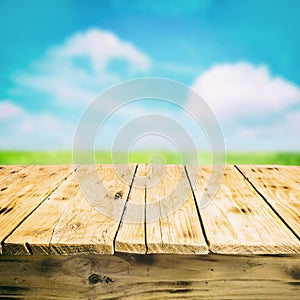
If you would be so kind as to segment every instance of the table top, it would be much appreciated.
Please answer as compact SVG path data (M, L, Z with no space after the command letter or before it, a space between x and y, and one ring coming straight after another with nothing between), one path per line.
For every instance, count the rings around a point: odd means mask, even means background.
M200 166L131 164L129 165L83 165L79 166L65 165L0 165L0 252L5 255L56 254L111 254L118 252L151 254L156 253L205 255L209 253L239 255L266 254L300 254L300 166L246 165L227 165L223 168ZM222 177L218 177L221 169Z

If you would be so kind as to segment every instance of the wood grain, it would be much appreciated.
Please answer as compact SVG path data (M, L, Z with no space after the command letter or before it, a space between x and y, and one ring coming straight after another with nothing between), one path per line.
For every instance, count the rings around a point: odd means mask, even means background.
M62 183L60 187L51 194L38 209L33 212L29 218L25 221L5 240L4 249L5 254L23 255L30 254L29 249L35 254L50 254L52 251L50 243L55 227L63 213L69 208L70 203L79 193L79 187L76 178L76 174L73 173Z
M206 185L210 172L210 168L202 168L186 167L189 177L197 176L197 182L190 181L194 189L195 199L185 173L181 166L163 165L139 165L136 170L136 165L126 166L100 165L93 171L94 166L79 166L76 174L72 174L72 166L5 166L0 169L0 234L2 250L6 254L97 254L118 252L141 253L198 254L207 254L208 250L216 253L235 254L284 254L300 252L299 240L296 234L299 229L299 171L300 167L252 166L248 175L248 168L243 165L244 176L235 166L227 166L221 186L210 205L198 211L196 205L208 191ZM85 184L78 185L78 178ZM134 176L133 185L130 192L130 185Z
M120 252L141 253L157 253L208 254L208 247L205 241L200 224L190 185L182 166L166 165L167 166L141 164L138 167L121 225L117 234L115 245L115 250Z
M24 219L33 212L36 207L40 205L66 178L70 173L73 167L62 165L58 165L54 166L29 166L20 170L17 166L16 168L17 172L13 174L14 181L5 180L0 183L1 186L0 203L1 208L0 213L0 241L2 242L16 227L22 223Z
M85 195L81 192L76 176L73 176L63 185L45 202L36 210L34 215L30 216L6 241L4 245L5 251L14 254L14 248L23 238L28 244L34 254L50 254L113 253L113 240L117 230L129 190L129 184L124 183L116 172L113 165L98 165L96 170L99 176L97 179L96 186L92 184L89 186L91 194L98 201L99 207L95 207L87 200ZM89 183L92 182L94 166L79 166L76 175L79 176L84 175L80 180L85 180ZM125 165L123 175L127 177L132 177L136 165L131 165L129 169ZM104 214L100 209L105 207L111 215ZM40 230L45 230L43 235L38 234ZM120 201L116 201L116 195L119 195ZM47 217L52 220L43 220Z
M223 179L218 191L211 200L211 203L201 210L201 215L211 251L215 253L230 254L244 254L299 253L300 249L300 242L277 216L248 182L233 166L226 166ZM187 169L190 176L198 176L197 180L193 187L197 202L199 204L202 196L209 196L207 192L207 182L210 175L210 168L201 168L199 174L198 167L188 167Z
M292 166L264 166L242 165L236 166L264 197L268 202L284 220L292 229L300 239L300 167Z
M128 200L116 237L115 242L115 251L123 252L136 253L146 253L145 230L145 184L139 184L137 185L135 181L138 176L144 176L144 172L143 167L139 165L135 174L135 176Z
M159 253L208 254L208 248L203 235L195 203L193 198L192 191L183 167L179 165L167 165L162 168L154 165L151 170L149 165L147 171L149 174L146 183L147 187L146 192L146 199L147 205L146 209L147 221L146 225L147 241L147 245L148 253Z
M11 202L12 198L16 191L15 188L17 184L21 184L22 180L25 179L32 170L32 167L28 166L16 166L12 165L14 166L6 166L2 169L3 173L0 178L0 187L1 185L0 193L1 197L0 198L0 207L3 207Z
M195 255L140 255L118 254L118 256L104 255L72 256L0 256L0 297L16 299L16 298L29 299L171 299L176 298L185 299L299 299L300 271L300 256L279 257L275 256L253 256L207 255L203 256Z
M29 166L23 165L1 165L0 168L0 183L3 182L8 182L7 184L11 183L16 177L18 177L17 173L23 170ZM5 185L5 183L0 184L3 185ZM9 181L4 181L7 180Z

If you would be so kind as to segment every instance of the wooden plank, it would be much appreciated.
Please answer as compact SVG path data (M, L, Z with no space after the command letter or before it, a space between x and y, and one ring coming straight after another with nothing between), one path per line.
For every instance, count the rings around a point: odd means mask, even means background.
M22 223L24 219L50 195L66 178L70 173L73 167L64 165L58 165L54 166L30 166L17 173L14 181L7 185L3 186L4 182L0 182L1 186L0 191L2 188L0 202L1 207L0 220L0 241L2 242L18 225ZM2 190L4 186L6 189Z
M121 252L138 253L146 253L145 232L145 184L139 185L138 187L134 187L135 183L135 178L133 182L133 183L123 216L122 217L119 229L118 230L115 241L115 251ZM138 165L135 177L144 176L144 171L142 165Z
M120 255L58 256L9 256L0 256L0 297L30 299L168 299L172 298L199 299L299 299L300 269L300 256L279 257L275 256L252 256L208 255L204 256L194 255L138 255L118 254Z
M167 165L157 171L153 170L153 176L150 175L149 179L155 181L155 177L160 177L160 181L156 184L147 183L147 195L146 199L147 203L147 224L146 228L148 253L161 253L204 254L208 254L208 247L205 241L201 227L195 203L193 198L192 191L184 170L182 166L178 165L177 166Z
M201 210L201 215L210 246L210 250L215 253L234 254L242 254L249 253L253 254L290 253L299 253L300 249L300 242L288 228L283 223L242 175L232 166L226 166L224 176L221 184L215 196L211 199L211 203ZM197 180L193 185L193 187L197 202L199 205L202 196L208 197L207 188L206 186L210 175L210 168L201 168L200 173L197 167L188 167L188 172L191 177L197 176Z
M255 187L290 227L300 239L300 167L292 166L264 166L242 165L236 166Z
M49 181L55 180L56 176L67 177L71 171L71 167L66 165L46 165L32 165L25 167L12 166L12 171L4 177L0 183L1 189L0 206L8 206L10 202L14 201L16 197L22 196L23 197L25 193L27 197L32 194L31 188L41 186L37 181L41 180L41 184L46 178Z
M26 165L0 165L0 180L9 176L10 178L14 174L27 167Z
M0 187L7 187L0 192L0 203L5 204L0 211L0 229L15 223L20 222L20 226L16 223L11 231L15 230L3 243L5 254L28 254L30 249L34 254L81 253L112 253L114 240L129 191L129 184L124 186L120 174L115 174L113 166L98 166L102 179L108 187L108 191L100 191L91 185L91 191L102 204L115 203L108 208L118 217L112 218L96 210L82 195L74 175L64 181L66 170L61 166L16 166L17 172L9 173L9 168L0 169L1 174ZM134 187L131 192L115 242L116 250L137 253L207 253L207 246L201 230L200 222L192 195L186 199L182 195L190 188L180 166L157 166L139 165L135 180L141 188ZM204 227L211 232L212 237L207 234L211 250L220 253L256 253L260 254L281 253L299 253L299 241L284 224L285 220L289 220L290 216L285 216L283 223L241 174L230 165L225 174L222 187L217 195L217 201L211 209L201 211ZM299 167L288 167L281 170L282 176L278 180L277 186L284 191L289 187L290 191L287 197L299 200ZM202 196L210 170L204 168L198 178L199 192L195 193L198 201ZM55 169L60 167L62 183L56 191L52 184L52 177L59 176ZM135 166L134 164L129 172L125 170L122 175L126 177L128 183L132 177ZM176 186L180 186L174 195L166 202L159 201L173 191ZM89 183L91 172L84 165L81 171ZM290 202L285 209L300 207ZM122 199L121 206L116 204L116 195ZM175 211L170 215L163 217L170 209ZM159 181L155 186L151 183L154 179ZM274 183L277 178L275 174L278 170L274 169ZM108 172L104 171L107 167L112 170ZM188 172L196 171L191 167ZM182 206L176 207L182 201ZM159 217L153 220L155 214ZM15 207L17 212L12 213ZM289 185L284 185L289 180Z
M81 196L76 200L71 203L70 211L62 216L54 231L51 242L52 246L56 248L58 253L63 253L67 254L76 253L114 253L113 243L120 221L121 216L123 212L125 203L129 193L130 183L137 165L132 164L129 168L128 165L118 167L119 175L116 171L115 166L111 165L101 165L97 166L99 178L106 189L95 189L95 195L101 205L108 207L109 216L99 211ZM82 171L87 173L85 178L89 181L89 170L83 168ZM120 173L128 179L124 182L120 176Z
M136 173L134 182L122 221L121 225L116 238L115 247L116 251L136 253L173 253L190 254L194 253L203 254L208 254L208 248L203 235L192 193L187 177L182 166L168 165L163 166L157 165L139 165ZM171 196L162 201L167 196Z
M0 187L1 185L0 193L1 197L0 198L1 203L0 205L4 206L5 202L7 205L11 199L12 198L7 197L13 188L15 183L21 180L27 176L27 170L31 168L28 166L17 166L13 165L11 166L1 166L3 167L0 171L2 171L0 177Z
M47 254L51 253L51 248L50 243L55 227L63 213L69 208L71 200L75 198L79 193L79 187L76 178L76 174L72 173L60 186L57 190L56 190L43 202L41 206L32 213L29 218L22 223L5 241L3 252L6 254L23 255L30 254L28 247L34 253L43 254Z
M123 211L125 202L129 191L129 184L124 183L120 177L120 174L116 173L113 165L98 165L97 170L99 177L95 183L96 187L92 184L89 186L91 194L98 201L99 205L105 205L112 215L105 215L101 210L97 209L88 201L77 183L77 178L73 177L56 191L53 195L9 237L4 245L4 249L11 254L15 254L12 250L13 246L25 240L29 245L34 254L70 254L113 253L113 241L120 221L120 217ZM77 177L82 175L81 180L92 181L93 175L93 166L80 166L76 172ZM131 165L129 169L128 166L119 167L122 176L131 179L136 165ZM44 232L42 236L36 233L41 227ZM40 216L52 218L48 221L43 220ZM115 200L118 194L120 201ZM105 187L99 185L100 180Z
M146 228L148 253L170 253L193 254L208 254L208 247L205 241L201 227L195 203L193 198L192 191L183 167L179 165L167 165L163 167L152 165L152 174L148 168L149 177L147 181L146 198L147 206L146 211L147 219ZM151 184L157 180L157 184Z

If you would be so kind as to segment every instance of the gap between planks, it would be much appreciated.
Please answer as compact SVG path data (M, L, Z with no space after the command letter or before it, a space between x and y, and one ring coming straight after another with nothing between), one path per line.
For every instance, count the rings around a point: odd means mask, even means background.
M263 192L259 190L259 187L255 186L253 181L248 177L247 177L245 173L242 169L242 166L240 167L236 165L233 166L240 172L240 173L249 183L253 188L265 202L272 210L283 223L286 227L288 227L290 231L294 234L296 238L300 241L300 237L284 218L279 212L271 203L263 193ZM268 168L270 168L269 166Z
M202 231L205 241L208 246L208 250L211 254L210 245L210 243L207 237L206 231L204 226L203 221L201 214L201 209L200 209L196 199L195 193L193 187L190 176L189 175L187 170L187 166L184 166L184 170L188 180L189 184L191 188L194 201L196 207L199 220Z
M139 165L133 181L135 186L131 189L115 240L115 251L119 252L144 253L155 253L208 254L208 247L203 234L196 205L193 198L192 191L185 171L184 166L166 165L162 166L145 164L147 165Z
M9 237L5 242L6 254L27 254L21 248L25 241L29 244L34 254L96 254L113 253L113 239L120 221L120 217L124 210L125 201L128 197L129 185L122 182L112 165L98 165L95 170L94 166L83 165L78 167L78 171L68 178L60 188L53 193L40 209L35 211L32 215L29 220L23 223L14 234ZM88 202L84 194L82 193L81 188L88 189L89 196L94 197L99 205L106 204L115 217L110 217L92 206L90 202L95 199L90 198ZM118 175L128 177L127 183L132 179L134 170L137 165L131 165L126 168L120 164L122 173ZM116 194L120 195L119 202L115 199ZM101 189L100 181L107 187ZM82 185L79 186L77 179L80 179ZM97 176L98 171L101 179Z
M138 163L135 167L131 181L129 187L129 191L126 197L125 203L121 215L116 232L113 239L113 253L115 253L115 246L117 235L121 226L122 222L126 209L127 205L130 195L134 179L138 168Z
M191 191L193 195L193 202L197 211L199 226L201 226L201 231L204 237L206 243L207 249L210 245L210 238L208 235L207 229L202 219L202 210L200 210L197 201L197 191L195 191L191 183L190 177L188 171L188 167L184 166L184 171L187 177ZM138 168L145 165L136 165L129 188L129 191L126 197L126 201L122 211L122 214L119 220L118 226L114 236L113 243L113 252L118 251L116 245L116 241L124 220L126 212L130 199L132 191L133 183L136 178ZM145 250L136 253L151 253L151 245L148 244L147 223L146 217L147 215L147 197L148 191L145 185L144 192L140 193L145 195L142 199L144 203L143 220L142 226L143 230L142 238L144 245ZM242 178L246 179L249 184L251 185L251 189L255 192L260 200L264 203L269 206L279 219L282 221L282 217L276 209L269 205L264 197L258 191L253 184L251 184L244 174L240 172L237 166L234 167L237 169L237 174ZM13 231L13 232L28 218L36 211L49 196L48 196L33 210ZM25 243L27 250L32 253L30 245L31 244ZM159 220L158 228L162 228L162 222L163 221ZM284 222L284 227L288 227L291 232L291 228ZM170 248L167 250L170 254L174 250ZM57 190L61 185L64 181L62 181L58 187L54 190ZM134 252L137 249L133 249ZM167 251L162 253L168 253ZM53 190L51 194L55 191ZM162 235L162 232L159 233ZM163 237L160 238L163 240ZM165 249L162 250L165 251Z
M2 198L0 198L1 202L0 204L11 208L4 213L4 220L7 219L5 225L1 227L1 231L0 242L1 240L0 253L1 253L6 239L14 233L46 200L69 176L74 170L72 166L62 165L49 166L44 165L32 166L18 165L14 166L11 165L1 168L1 171L7 169L12 177L7 176L2 178L0 183L6 185L5 189L1 189L1 192L4 191L4 197L1 193ZM40 185L34 185L28 178L31 180L37 178L41 179L41 183L46 185L44 190L42 190ZM26 251L31 252L28 243L24 244ZM46 169L50 169L52 173L47 174L43 171ZM15 187L19 185L20 190L15 191ZM24 188L30 195L26 195L24 192ZM12 187L10 194L5 192L10 191L10 187ZM31 196L31 201L27 200ZM16 207L20 209L12 210ZM10 222L8 218L12 218ZM3 223L3 218L1 220Z
M200 174L198 167L188 166L187 168L189 176L193 178L193 189L197 203L201 206L202 199L204 199L204 203L211 202L201 209L201 215L211 251L214 253L225 254L276 254L300 253L300 245L299 241L291 231L265 202L261 196L257 192L234 166L227 165L221 182L216 193L211 197L207 183L210 173L211 167L203 167ZM289 201L286 197L284 200Z
M19 227L44 203L56 190L58 190L61 185L66 181L67 181L70 176L75 172L76 168L73 168L70 173L64 177L52 191L47 195L44 198L29 214L25 216L11 232L5 237L3 239L1 242L0 252L1 254L1 249L5 243L5 240L15 232L18 228ZM28 242L25 242L24 245L25 248L28 253L32 255L33 253L31 248ZM20 171L18 169L18 171L16 173Z

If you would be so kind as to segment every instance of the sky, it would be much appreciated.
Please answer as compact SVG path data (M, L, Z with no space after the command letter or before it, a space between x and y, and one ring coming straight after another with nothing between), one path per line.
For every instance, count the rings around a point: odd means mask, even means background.
M215 114L223 131L226 149L230 151L300 151L300 25L299 20L300 2L296 0L251 0L247 1L221 0L188 1L180 0L151 1L145 0L122 1L118 0L104 1L55 0L51 1L25 0L0 0L0 149L53 150L71 150L77 126L84 111L102 92L124 81L146 77L159 77L174 80L186 85L198 93L206 102ZM160 114L178 122L200 150L209 147L209 137L205 142L205 133L193 123L186 112L194 111L200 106L196 99L185 96L182 108L163 104L159 101L145 101L125 106L114 115L108 116L97 138L96 144L99 149L109 149L124 126L138 117L153 114ZM152 147L171 149L176 148L171 138L154 135L143 135L131 143L132 149Z

